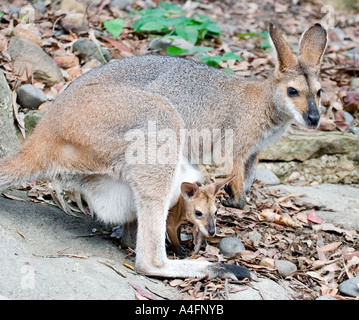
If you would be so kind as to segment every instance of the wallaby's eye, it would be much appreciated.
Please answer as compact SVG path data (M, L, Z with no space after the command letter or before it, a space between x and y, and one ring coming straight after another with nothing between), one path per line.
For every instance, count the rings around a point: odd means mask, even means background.
M299 94L297 90L291 87L290 86L287 90L287 93L289 97L295 97L299 96Z
M195 216L198 217L202 217L202 212L198 210L195 210Z
M317 93L317 97L320 98L321 97L321 93L324 91L321 89L319 89Z
M217 216L218 212L218 208L215 212L215 216Z

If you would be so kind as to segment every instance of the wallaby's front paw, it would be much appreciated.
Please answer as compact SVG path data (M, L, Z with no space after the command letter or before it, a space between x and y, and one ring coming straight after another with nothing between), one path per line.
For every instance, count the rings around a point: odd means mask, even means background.
M222 205L226 207L231 207L241 209L245 206L246 202L246 200L244 196L241 200L237 201L233 198L232 197L228 197L226 198L221 200Z
M234 198L234 194L232 189L230 185L231 184L226 184L228 185L225 185L224 189L226 193L227 193L229 197Z
M213 273L214 277L226 278L230 278L234 280L241 280L247 278L257 281L258 279L256 275L248 270L247 268L235 265L231 265L222 263L216 263L210 267L210 272Z

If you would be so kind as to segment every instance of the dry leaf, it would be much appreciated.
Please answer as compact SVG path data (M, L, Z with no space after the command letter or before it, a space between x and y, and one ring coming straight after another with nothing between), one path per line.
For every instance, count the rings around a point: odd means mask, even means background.
M2 193L3 196L9 199L13 200L22 201L26 201L25 199L11 195L10 194Z
M317 224L321 224L322 223L322 219L314 215L314 211L315 212L313 208L311 211L310 209L310 213L309 211L307 218L309 222L310 221Z
M132 50L121 41L117 40L115 40L111 38L104 36L100 36L103 40L107 41L110 45L117 49L117 50L126 52L132 54Z
M123 267L124 266L134 271L135 271L135 268L133 266L126 263L123 263Z
M297 219L300 221L304 223L308 223L307 215L306 214L302 212L298 212L296 215Z
M142 287L132 284L130 284L132 288L134 288L137 292L137 293L143 297L144 297L150 300L159 300L156 297L146 290L141 288Z
M135 300L148 300L146 301L150 300L137 293L135 293Z
M175 287L180 285L183 284L184 281L180 279L175 279L169 282L169 284L170 286Z
M324 246L323 246L320 248L322 252L330 252L335 250L343 243L339 242L335 242L328 244Z
M273 209L265 209L260 212L260 215L266 219L266 221L273 222L283 225L292 227L297 228L301 228L301 224L297 223L291 218L287 216L288 217L283 217L282 215L275 213Z

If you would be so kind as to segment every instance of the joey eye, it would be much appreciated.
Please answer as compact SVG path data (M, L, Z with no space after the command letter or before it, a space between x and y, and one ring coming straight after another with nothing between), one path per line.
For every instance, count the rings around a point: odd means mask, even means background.
M299 94L297 90L291 87L290 86L287 90L287 93L289 97L295 97L299 96Z
M215 216L217 216L218 212L218 208L215 212Z
M195 210L195 216L199 218L203 216L201 215L203 215L201 211L197 210Z
M320 98L321 97L321 93L324 91L321 89L319 89L317 93L317 97Z

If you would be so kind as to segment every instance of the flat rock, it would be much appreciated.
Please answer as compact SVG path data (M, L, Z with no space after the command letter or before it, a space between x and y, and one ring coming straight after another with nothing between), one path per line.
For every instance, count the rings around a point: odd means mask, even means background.
M340 132L332 131L328 132L324 131L316 131L310 132L291 129L281 139L265 148L259 155L260 161L259 167L271 170L282 182L287 182L292 172L299 172L302 180L310 182L327 183L342 183L346 184L359 183L359 136L350 132L344 134ZM353 129L354 125L349 128Z
M276 185L280 184L280 181L278 177L270 170L265 168L259 167L256 170L255 175L255 179L263 182L264 185Z
M354 186L338 184L320 184L315 186L306 186L284 185L277 186L272 188L278 188L283 192L288 194L291 193L302 193L305 195L301 199L306 202L308 202L323 207L319 210L315 210L315 215L322 218L324 223L330 223L341 226L349 230L354 230L359 231L359 188Z
M41 47L26 39L21 39L13 36L10 41L8 49L12 60L12 64L14 69L17 74L22 75L27 70L31 70L34 79L45 84L47 86L51 86L57 83L64 81L61 71L51 57L43 51Z
M287 286L283 283L279 282L278 283L272 280L265 278L260 278L258 282L252 282L250 287L246 285L233 285L235 290L241 290L229 295L230 300L291 300L290 292L285 288Z
M293 133L288 133L279 140L269 146L261 152L260 157L261 160L277 161L303 161L314 158L317 158L323 155L350 154L355 154L359 152L359 137L352 134L344 134L340 132L322 132L324 131L309 132L297 130L293 130Z
M281 276L286 277L288 276L292 273L298 270L295 264L289 261L285 260L275 260L275 266Z
M234 237L230 237L228 238L224 238L220 240L219 245L220 253L224 255L225 256L229 257L244 250L245 250L245 248L243 244L238 238Z
M0 158L14 154L18 151L20 147L20 143L17 137L16 130L13 113L12 100L12 93L10 89L6 79L2 71L0 69Z
M86 62L93 60L91 59L95 59L103 63L105 63L102 58L104 57L107 62L111 60L112 58L111 54L107 48L100 47L101 53L100 53L98 48L94 42L89 39L85 38L81 38L74 42L72 48L73 48L73 52L75 52L79 51L80 53L81 58L85 59Z
M135 300L135 292L131 285L136 285L144 289L149 288L154 292L171 299L185 299L186 295L160 280L153 278L144 277L123 266L123 262L134 266L134 259L126 257L126 253L111 241L100 236L90 236L94 228L101 230L106 227L87 216L81 215L78 219L68 215L55 206L32 203L28 201L14 201L0 196L0 264L1 268L0 279L0 297L6 299L42 299L51 300L56 299L78 299ZM105 261L123 273L127 278L121 276L99 261ZM27 198L22 191L13 190L15 196ZM59 257L58 252L70 255ZM71 257L71 254L77 254L79 258Z
M348 296L355 297L359 296L359 286L358 288L359 282L359 276L346 280L339 284L339 291L343 294L344 294Z
M47 97L46 95L41 89L37 88L30 84L26 84L22 86L21 86L17 92L17 102L24 108L33 109L37 109L43 102L47 101Z

